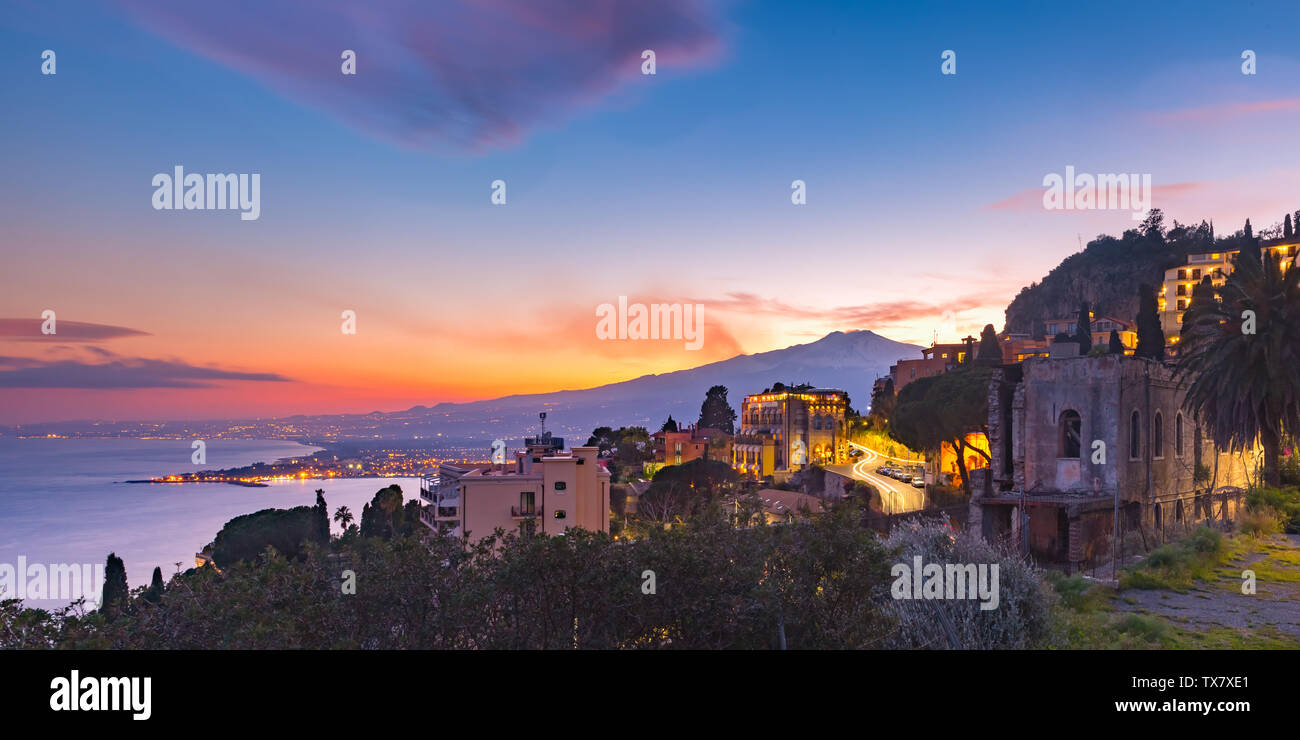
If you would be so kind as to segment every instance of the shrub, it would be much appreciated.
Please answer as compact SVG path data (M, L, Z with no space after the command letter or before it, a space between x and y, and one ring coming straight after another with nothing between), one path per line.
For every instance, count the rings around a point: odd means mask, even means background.
M923 564L954 565L985 564L998 566L998 603L995 609L983 610L979 599L894 599L891 610L900 625L887 646L894 648L1000 649L1037 647L1046 643L1052 631L1052 605L1055 598L1038 569L1015 553L995 547L972 532L955 533L947 519L943 517L900 525L892 531L886 543L899 562L912 568L915 556L921 556Z
M1264 487L1251 490L1247 495L1244 506L1248 512L1271 510L1279 519L1286 532L1293 533L1300 533L1300 488L1293 487L1273 488Z

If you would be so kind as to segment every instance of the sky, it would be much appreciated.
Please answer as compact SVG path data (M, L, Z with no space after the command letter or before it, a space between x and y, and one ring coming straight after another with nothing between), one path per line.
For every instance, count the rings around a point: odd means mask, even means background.
M1134 227L1129 210L1049 211L1041 205L1048 173L1149 173L1166 222L1212 220L1222 234L1251 219L1258 230L1300 207L1300 165L1294 134L1300 115L1300 9L1293 3L1155 3L934 3L489 0L380 2L254 0L201 4L138 0L92 3L17 1L0 8L0 425L72 419L192 419L371 411L598 385L815 340L829 332L866 329L913 344L955 340L991 323L1000 330L1010 299L1096 235ZM155 174L258 173L261 216L243 221L235 210L155 210ZM703 305L703 346L676 340L599 339L596 312L624 295L629 302ZM355 51L356 75L341 73L343 49ZM645 49L655 50L656 74L641 73ZM956 74L941 74L944 50L955 52ZM42 74L43 51L55 51L56 74ZM806 204L791 203L794 180L805 182ZM1255 75L1242 74L1244 50L1255 52ZM46 310L56 312L55 334L40 332ZM343 333L343 311L355 311L355 334ZM491 202L496 180L505 182L506 203Z

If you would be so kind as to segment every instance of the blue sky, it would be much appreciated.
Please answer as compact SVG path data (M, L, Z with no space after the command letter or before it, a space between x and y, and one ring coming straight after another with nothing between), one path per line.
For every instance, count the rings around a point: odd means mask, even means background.
M1133 226L1127 212L1050 213L1032 205L1044 175L1072 165L1084 172L1151 172L1167 216L1235 230L1247 216L1260 227L1299 207L1294 135L1300 114L1300 14L1293 3L1178 3L1000 4L707 2L675 0L649 5L609 0L576 12L557 2L376 3L372 19L350 4L224 3L198 15L155 0L116 3L17 3L0 13L0 67L6 135L0 141L7 280L0 316L27 317L57 303L74 319L140 329L154 337L112 347L130 357L174 356L195 364L227 363L237 351L241 370L282 373L349 399L343 404L421 402L593 384L806 341L832 330L869 329L913 343L998 325L1011 297L1093 236ZM592 346L592 308L623 294L648 301L692 301L708 306L712 341L702 354L668 348ZM254 223L220 214L152 211L150 177L179 163L192 172L260 172L263 216ZM326 378L311 369L341 360L308 326L334 321L340 307L356 307L374 331L371 361L345 361ZM516 361L549 369L523 381L430 357L467 340L482 348L484 367ZM660 46L658 75L637 75L639 49ZM358 50L358 76L338 75L341 48ZM57 51L58 75L39 75L41 50ZM490 182L507 181L509 205L489 204ZM807 182L808 205L789 204L793 179ZM938 73L944 49L957 52L957 75ZM1240 74L1243 49L1258 54L1258 74ZM436 367L436 380L392 367ZM252 8L264 8L277 22L260 24ZM324 392L300 396L319 406Z

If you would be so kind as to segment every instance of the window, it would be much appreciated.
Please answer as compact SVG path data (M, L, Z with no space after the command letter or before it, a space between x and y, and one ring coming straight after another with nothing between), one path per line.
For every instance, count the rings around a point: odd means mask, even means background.
M1199 268L1192 271L1192 280L1199 280L1201 277L1201 271Z
M1184 299L1178 299L1177 304L1178 310L1185 310L1187 307L1187 301Z
M1081 435L1081 418L1077 411L1068 409L1062 412L1058 423L1059 427L1058 457L1079 459L1081 451L1080 439Z
M532 490L519 493L519 510L521 514L529 515L535 513L535 494Z
M564 491L567 487L567 483L564 481L556 481L554 484L554 490L559 491Z
M1163 417L1161 412L1157 411L1154 415L1154 423L1152 441L1152 445L1153 457L1158 459L1163 458L1164 454L1163 445Z
M566 519L566 511L561 509L556 509L553 515L555 519L560 520Z
M1178 280L1187 280L1187 270L1181 268L1178 272Z
M1176 294L1179 296L1187 296L1187 287L1183 284L1178 284Z
M1139 459L1141 454L1140 417L1139 412L1135 410L1131 415L1130 422L1129 447L1130 459L1133 460Z
M1183 438L1184 434L1184 425L1183 416L1181 412L1176 415L1175 426L1175 453L1177 457L1182 457L1184 452Z

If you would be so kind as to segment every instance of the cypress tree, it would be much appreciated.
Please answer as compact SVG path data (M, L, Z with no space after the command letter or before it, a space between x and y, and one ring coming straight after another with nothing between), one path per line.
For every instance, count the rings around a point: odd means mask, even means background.
M1289 239L1294 236L1291 216L1288 212L1284 218L1283 231L1283 238Z
M1117 331L1117 330L1112 329L1109 336L1108 345L1108 351L1112 354L1124 354L1124 347Z
M977 357L978 364L993 365L999 364L1003 361L1001 348L993 325L988 324L982 329Z
M1149 284L1140 284L1139 289L1139 309L1137 317L1137 323L1138 345L1134 355L1159 361L1163 359L1165 338L1161 327L1156 297L1154 289Z
M312 517L314 528L314 537L318 543L328 543L330 538L330 519L327 505L323 495L323 489L316 489L316 503L313 508Z
M1080 346L1079 355L1089 354L1092 348L1091 328L1090 319L1090 309L1087 302L1083 302L1081 305L1077 322L1075 340Z
M155 568L153 572L150 586L143 595L144 600L157 604L160 600L165 587L160 566Z
M105 569L105 581L102 589L100 611L106 613L115 613L121 610L126 604L129 597L129 591L124 561L114 553L110 553L107 558Z

